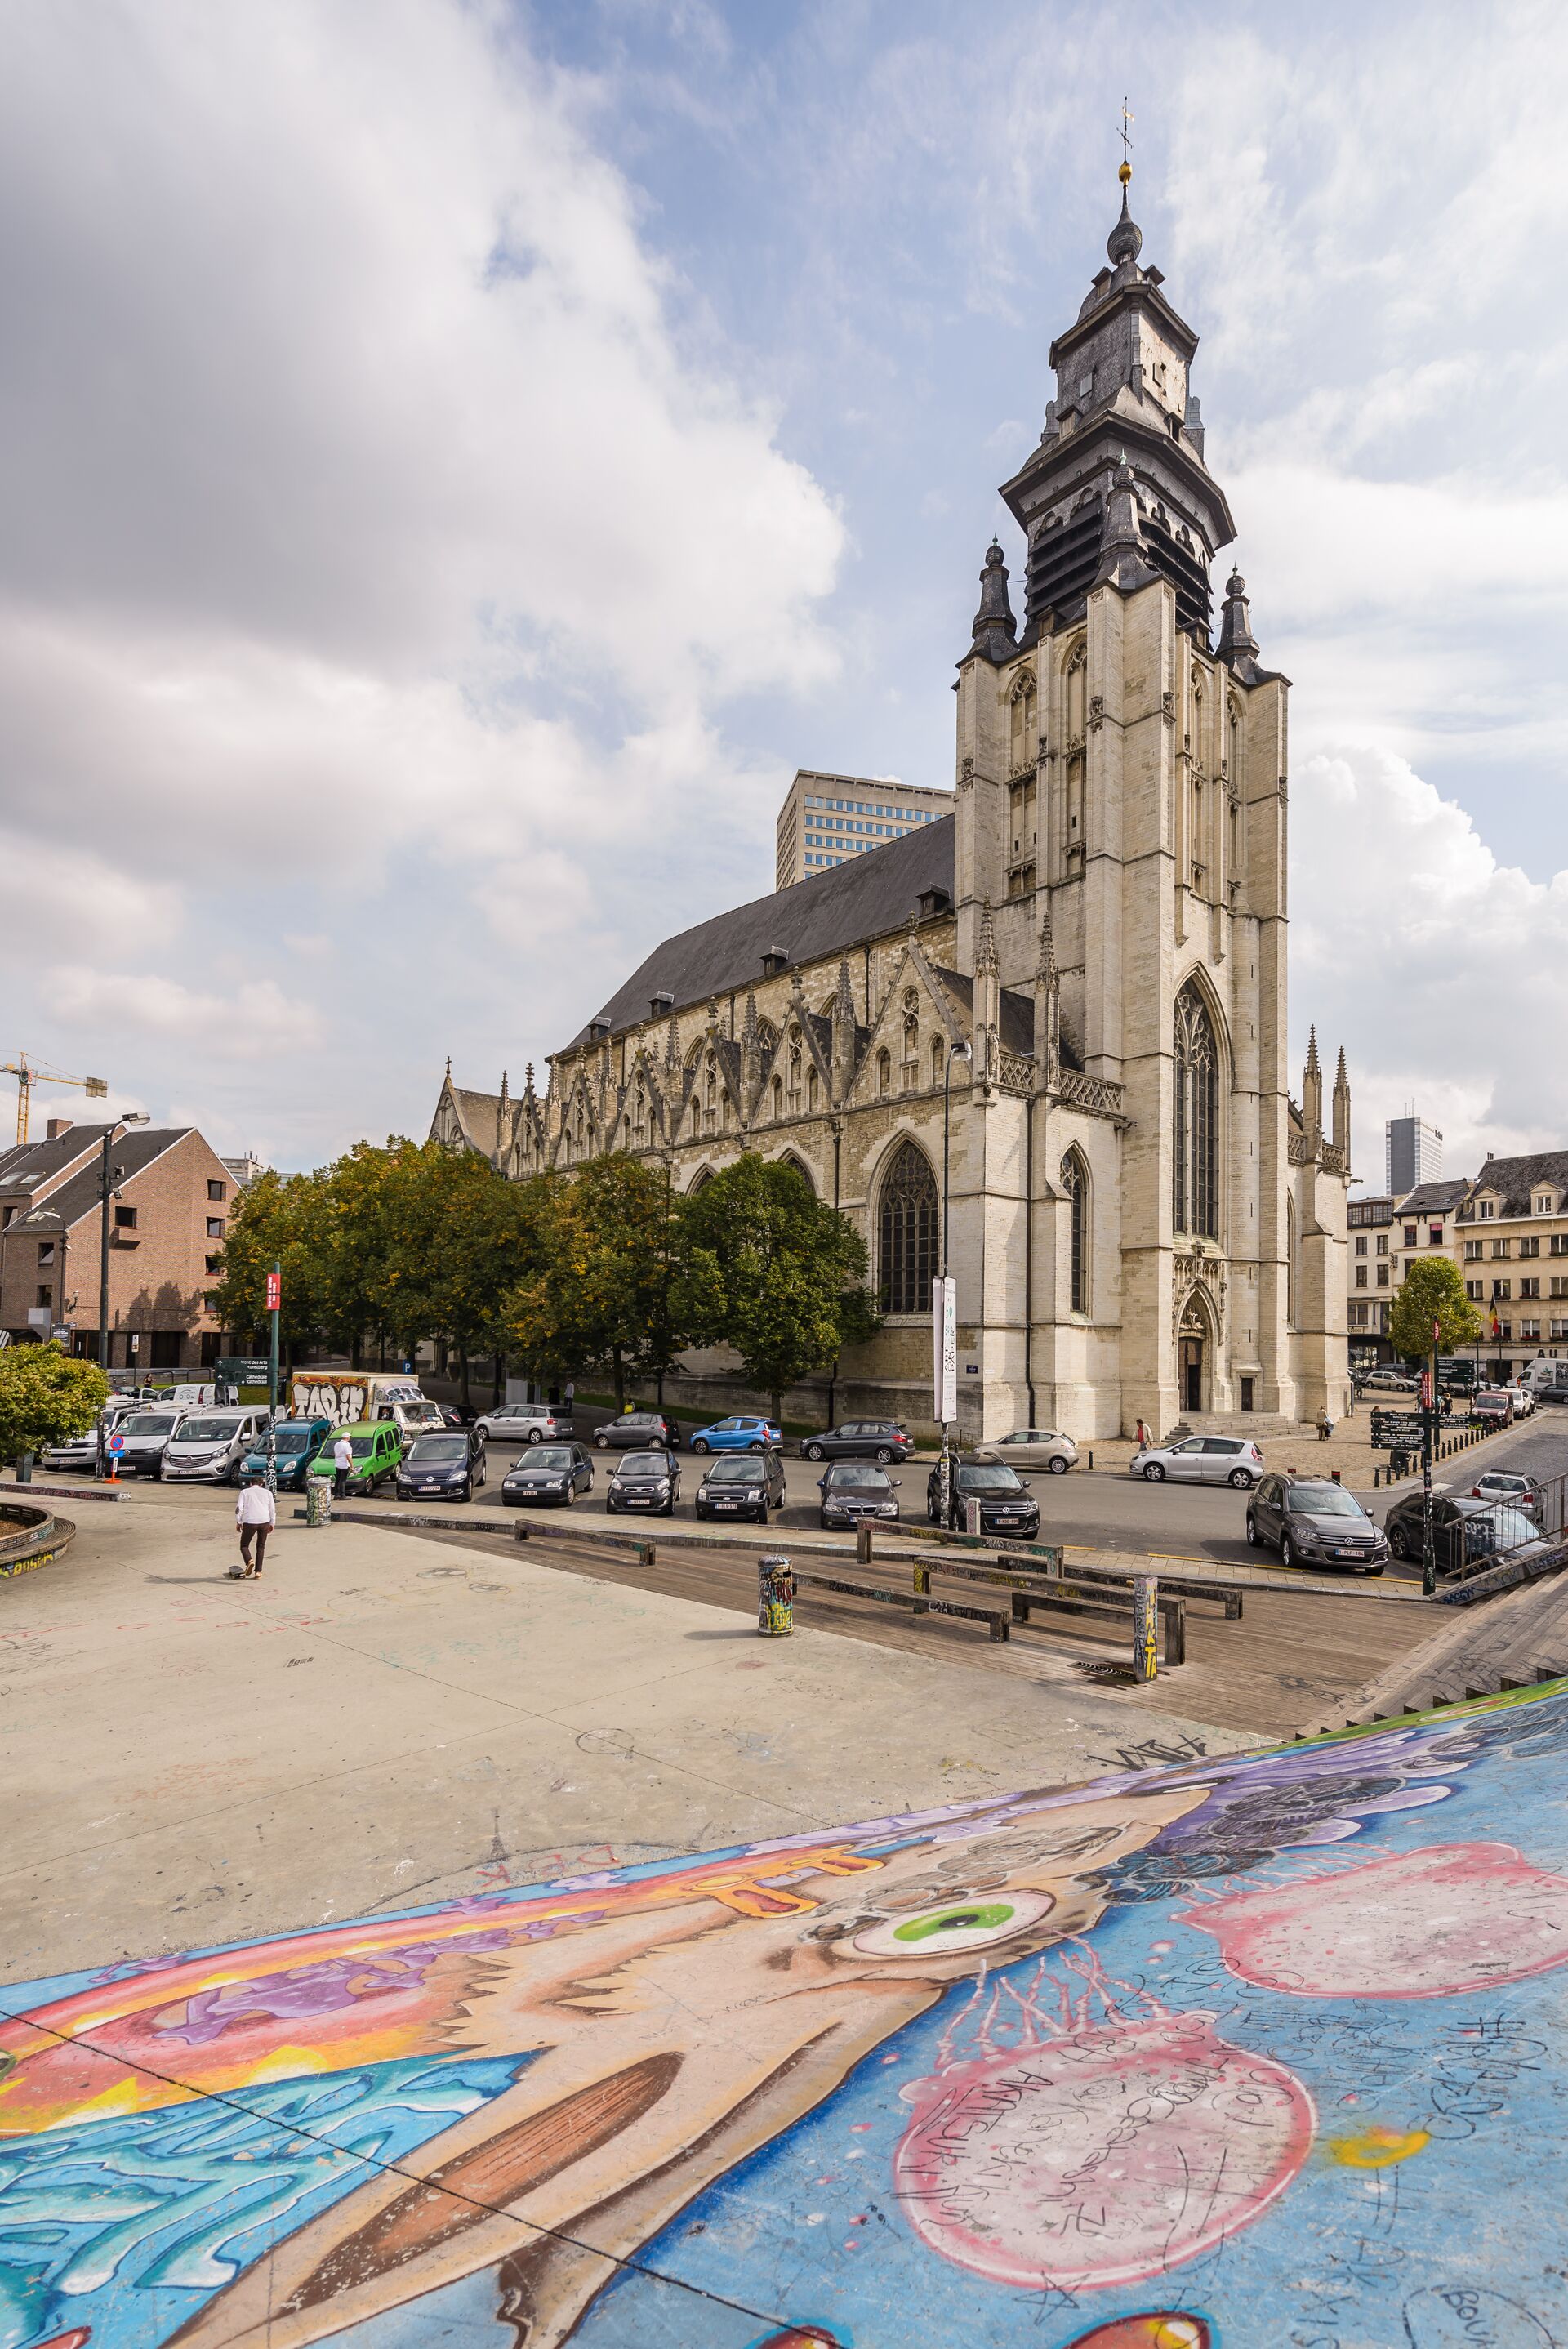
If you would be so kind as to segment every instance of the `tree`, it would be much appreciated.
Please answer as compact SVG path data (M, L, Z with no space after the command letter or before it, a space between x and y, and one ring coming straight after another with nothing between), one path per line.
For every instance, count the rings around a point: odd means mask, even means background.
M14 1461L88 1432L108 1398L108 1377L95 1362L70 1358L57 1342L16 1345L0 1350L0 1458Z
M387 1220L397 1239L384 1275L388 1322L410 1347L418 1335L441 1334L458 1350L463 1402L468 1402L470 1353L491 1353L499 1361L511 1341L509 1302L521 1283L540 1273L545 1257L542 1227L544 1185L539 1179L514 1184L479 1154L430 1143L418 1147L405 1144L388 1190Z
M739 1354L748 1381L769 1395L773 1416L779 1418L784 1392L835 1358L843 1347L872 1336L881 1319L866 1282L868 1267L865 1243L844 1216L818 1197L796 1168L746 1153L683 1204L682 1261L694 1337L705 1342L722 1338Z
M535 1195L538 1262L514 1290L506 1316L510 1345L537 1378L560 1378L596 1365L609 1368L618 1410L624 1404L627 1373L634 1370L663 1371L684 1341L676 1311L682 1291L674 1243L677 1235L669 1185L664 1171L619 1152L587 1161L569 1181L547 1177Z
M1432 1350L1450 1354L1481 1336L1480 1318L1466 1296L1460 1269L1448 1257L1422 1257L1410 1264L1390 1310L1389 1333L1395 1353L1408 1359L1425 1359Z
M225 1330L261 1350L266 1340L265 1278L275 1263L282 1262L284 1289L279 1338L287 1352L315 1343L321 1331L325 1300L315 1229L322 1174L282 1175L270 1168L255 1178L236 1198L226 1227L220 1280L208 1293L209 1304Z

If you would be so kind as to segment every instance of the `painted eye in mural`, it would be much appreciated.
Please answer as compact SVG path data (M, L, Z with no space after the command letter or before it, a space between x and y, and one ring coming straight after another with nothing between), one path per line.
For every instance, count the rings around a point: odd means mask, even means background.
M901 1918L882 1920L855 1934L851 1946L862 1955L900 1956L967 1951L986 1947L1022 1932L1050 1912L1056 1903L1048 1893L1030 1891L949 1902Z

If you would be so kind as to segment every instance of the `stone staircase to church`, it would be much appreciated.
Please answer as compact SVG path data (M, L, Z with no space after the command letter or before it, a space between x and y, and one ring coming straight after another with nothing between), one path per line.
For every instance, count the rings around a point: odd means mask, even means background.
M1190 1413L1183 1416L1162 1441L1176 1441L1190 1435L1208 1435L1250 1438L1261 1444L1266 1439L1297 1434L1309 1443L1315 1440L1315 1430L1286 1414L1255 1413Z

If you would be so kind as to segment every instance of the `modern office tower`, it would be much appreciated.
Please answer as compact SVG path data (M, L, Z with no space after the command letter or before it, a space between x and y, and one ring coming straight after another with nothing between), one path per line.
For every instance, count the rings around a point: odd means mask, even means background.
M777 821L777 889L781 890L954 812L954 794L948 791L901 785L877 780L800 771L796 774Z
M1444 1135L1419 1117L1412 1114L1386 1122L1386 1189L1397 1199L1418 1185L1441 1178Z

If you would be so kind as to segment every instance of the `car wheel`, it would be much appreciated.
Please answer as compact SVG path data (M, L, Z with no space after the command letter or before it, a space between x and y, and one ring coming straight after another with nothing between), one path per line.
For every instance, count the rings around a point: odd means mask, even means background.
M609 1447L607 1438L602 1435L595 1438L595 1447L602 1452L606 1452Z
M676 1498L673 1491L664 1506L663 1514L673 1518L675 1513Z
M1157 1482L1165 1481L1166 1472L1162 1464L1156 1463L1149 1463L1142 1472L1146 1481Z
M891 1464L894 1456L891 1449L885 1446L878 1447L874 1456L879 1465L886 1466Z
M808 1444L804 1448L804 1457L810 1461L820 1462L826 1456L820 1444Z
M1261 1538L1258 1532L1255 1518L1249 1510L1245 1523L1245 1538L1249 1547L1261 1547Z
M529 1431L528 1441L531 1444L539 1444L542 1440L541 1432L536 1426Z
M1253 1479L1250 1472L1243 1468L1239 1468L1231 1472L1227 1481L1233 1488L1244 1491L1252 1488Z
M1061 1475L1068 1472L1068 1463L1065 1455L1053 1455L1048 1464L1049 1474Z
M1408 1536L1403 1526L1398 1525L1389 1530L1387 1536L1390 1550L1394 1557L1403 1562L1408 1562L1411 1554Z
M758 1455L762 1454L764 1447L761 1442L751 1442L747 1447L749 1454Z
M700 1437L693 1438L691 1448L694 1454L705 1455L712 1449L707 1440Z
M471 1478L465 1483L459 1498L465 1503L472 1503L474 1489Z

